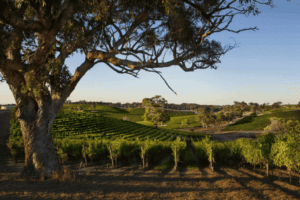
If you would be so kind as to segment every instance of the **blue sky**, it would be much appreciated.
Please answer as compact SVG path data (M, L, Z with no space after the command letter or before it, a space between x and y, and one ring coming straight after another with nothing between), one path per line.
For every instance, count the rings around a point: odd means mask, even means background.
M236 41L236 47L219 58L221 62L216 64L219 69L199 69L192 72L186 72L176 65L163 69L157 69L177 95L172 92L158 74L141 70L138 75L139 79L126 74L119 74L104 64L99 63L86 73L68 99L72 101L84 100L88 101L119 102L124 103L141 102L143 98L149 98L160 95L170 103L180 104L185 103L195 103L205 105L233 105L234 100L240 102L271 103L280 101L284 104L297 104L300 100L300 83L299 79L300 65L300 2L293 0L273 0L275 7L257 4L260 14L255 16L251 15L235 15L228 29L236 31L247 28L256 27L260 30L250 30L237 33L223 31L212 35L207 39L221 42L222 47L234 46ZM85 58L84 54L76 53L66 59L66 63L72 75ZM6 83L1 83L0 88L0 104L15 103L12 93ZM173 58L170 52L165 55L165 62ZM226 22L219 27L223 28ZM186 63L188 67L192 64ZM124 58L122 55L117 57ZM128 57L132 60L138 60Z

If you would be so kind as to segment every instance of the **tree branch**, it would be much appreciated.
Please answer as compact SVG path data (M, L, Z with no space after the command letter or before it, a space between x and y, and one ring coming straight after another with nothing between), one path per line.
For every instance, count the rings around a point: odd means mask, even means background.
M43 26L41 22L37 21L29 20L23 20L23 18L17 15L18 11L13 5L10 1L8 4L6 0L0 0L0 20L6 24L10 24L13 28L18 28L26 30L32 30L39 33L43 30Z
M115 43L114 44L114 49L118 49L118 48L120 45L125 43L127 37L128 39L129 37L135 29L141 22L145 21L145 17L146 19L149 14L148 11L145 11L139 14L139 15L135 17L135 21L132 24L129 29L124 35L120 36L120 39Z
M28 64L21 63L18 61L2 58L0 58L0 68L5 69L3 68L8 69L10 69L15 70L20 72L24 72L28 65Z

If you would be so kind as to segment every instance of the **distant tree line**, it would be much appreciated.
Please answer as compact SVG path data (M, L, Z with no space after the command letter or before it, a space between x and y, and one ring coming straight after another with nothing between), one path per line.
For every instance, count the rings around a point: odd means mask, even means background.
M93 105L104 105L126 109L133 108L143 108L142 103L135 102L131 103L127 103L123 104L120 102L115 103L109 102L105 102L99 101L101 102L91 101L82 100L74 102L73 102L70 100L68 100L64 103L67 104L74 104ZM215 112L221 110L225 106L215 105L201 105L193 103L194 104L186 103L179 104L169 103L171 104L166 103L163 107L164 109L183 110L189 110L196 111L198 108L203 107L207 107L210 111Z
M233 105L202 105L194 103L184 103L180 104L168 103L164 103L160 108L168 110L168 109L173 110L189 110L198 113L199 108L207 110L209 113L213 113L218 112L222 110L227 107L228 108L232 106ZM137 102L129 103L123 103L119 102L115 103L109 102L105 102L89 101L83 100L72 102L71 100L67 100L64 104L79 104L95 106L98 105L105 105L113 107L116 107L124 109L137 108L143 108L142 103ZM243 107L247 107L250 106L251 110L255 110L259 111L266 110L266 107L270 107L273 109L277 109L282 106L282 102L275 102L271 105L269 105L269 103L260 104L251 102L247 104L244 101L240 103L241 102L234 101L234 106L236 107L240 107L243 111ZM295 106L300 107L300 102ZM291 107L290 105L286 105L283 107Z

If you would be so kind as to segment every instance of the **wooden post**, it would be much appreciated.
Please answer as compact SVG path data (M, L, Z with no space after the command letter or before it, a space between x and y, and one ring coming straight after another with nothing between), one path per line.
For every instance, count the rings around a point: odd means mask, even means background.
M85 165L87 168L87 161L86 156L85 147L83 143L84 156L85 160Z
M272 177L274 175L273 172L273 166L271 167L272 171Z
M145 168L145 162L143 150L143 147L141 147L142 156L143 168Z
M269 177L269 160L268 160L266 165L267 171L267 177ZM267 143L267 147L269 150L269 143Z
M175 168L174 168L176 172L177 168L177 149L175 145Z
M82 162L82 158L80 162L80 167L82 167L83 162ZM83 157L82 157L83 158Z
M214 171L213 164L213 155L212 157L213 153L213 148L211 146L211 167L212 171Z
M58 140L58 146L57 151L59 151L60 140L59 142ZM61 164L61 160L59 155L58 159Z
M109 146L109 149L111 157L112 164L112 168L114 168L114 161L112 151L111 146Z
M262 164L260 162L260 176L261 174L261 168Z
M290 182L291 185L291 178L292 178L291 174L291 170L292 169L288 168L289 172Z
M15 154L12 154L14 162L15 163L17 163L17 158L13 155Z

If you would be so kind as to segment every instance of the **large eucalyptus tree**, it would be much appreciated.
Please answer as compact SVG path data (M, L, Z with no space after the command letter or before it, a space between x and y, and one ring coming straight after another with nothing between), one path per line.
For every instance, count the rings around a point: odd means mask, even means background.
M178 66L185 72L190 72L197 69L216 68L215 64L219 62L219 57L235 47L231 47L223 50L219 42L207 39L211 34L227 30L236 33L257 28L250 28L234 31L227 28L236 14L258 13L258 9L254 10L256 3L270 5L271 0L266 3L255 0L239 0L239 4L247 8L242 10L231 5L238 0L233 0L228 3L224 0L98 0L0 0L0 66L1 78L7 82L16 102L16 118L20 121L25 151L25 166L22 174L26 174L31 177L35 174L45 173L49 178L55 169L62 170L55 153L50 127L63 105L85 73L97 64L102 63L118 73L125 73L137 77L139 70L158 73L155 68ZM69 56L78 50L85 55L85 61L79 65L72 76L64 62ZM174 59L166 62L158 59L170 49ZM125 55L127 59L120 59L116 55ZM191 66L185 66L188 61L192 62ZM220 11L229 11L228 13L220 14ZM224 28L218 27L225 22ZM229 21L223 21L228 16ZM160 24L155 26L155 22Z

